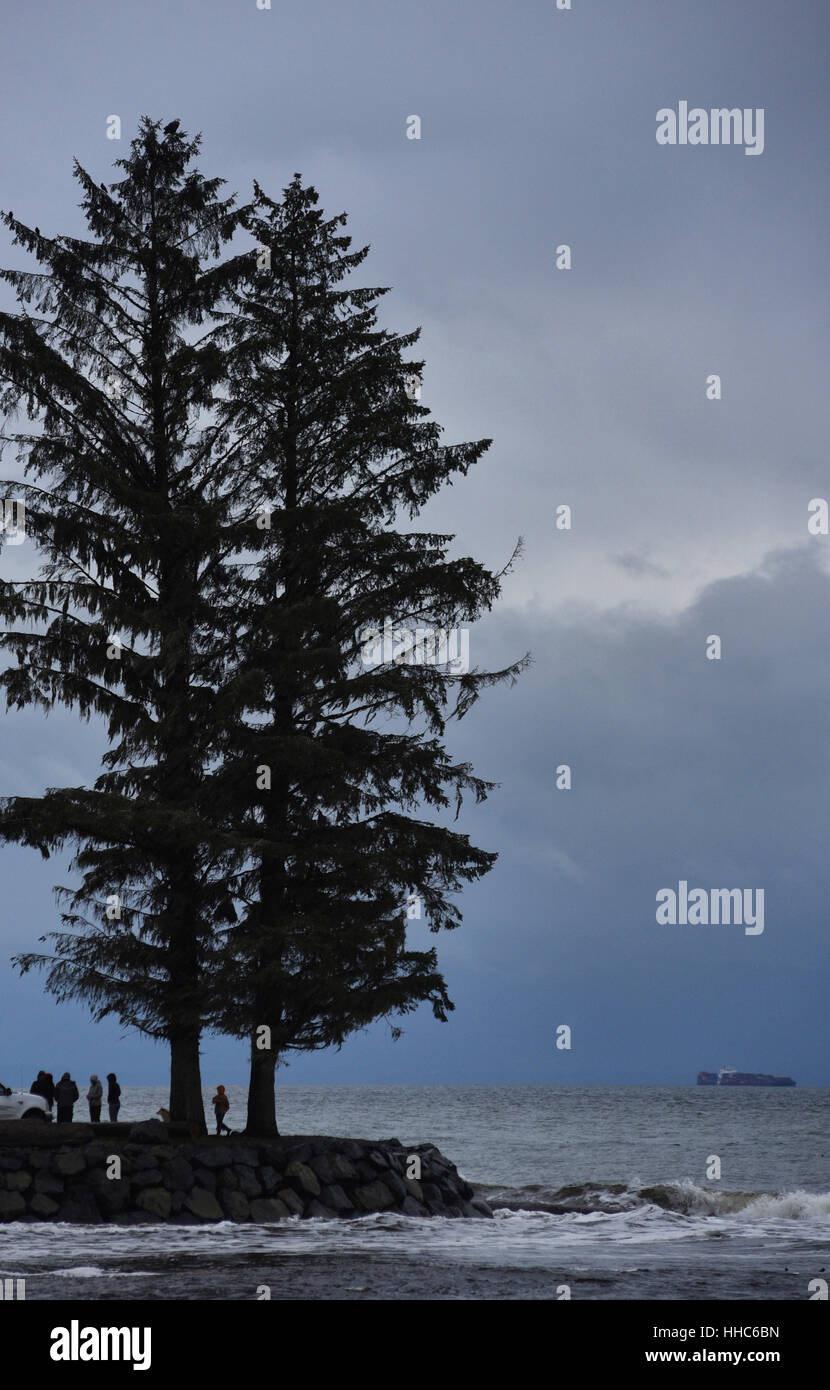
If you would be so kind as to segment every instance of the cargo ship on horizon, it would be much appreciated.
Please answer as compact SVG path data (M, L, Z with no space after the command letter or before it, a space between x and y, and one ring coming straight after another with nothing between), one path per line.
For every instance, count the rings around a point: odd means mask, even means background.
M742 1086L758 1086L769 1087L792 1086L798 1084L791 1078L759 1073L745 1073L728 1066L722 1066L718 1072L701 1071L697 1075L697 1085Z

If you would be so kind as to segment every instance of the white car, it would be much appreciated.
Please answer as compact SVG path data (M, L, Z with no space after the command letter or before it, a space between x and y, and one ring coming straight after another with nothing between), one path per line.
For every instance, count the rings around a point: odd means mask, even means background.
M0 1121L15 1119L34 1120L51 1120L51 1113L44 1098L25 1091L15 1091L0 1082Z

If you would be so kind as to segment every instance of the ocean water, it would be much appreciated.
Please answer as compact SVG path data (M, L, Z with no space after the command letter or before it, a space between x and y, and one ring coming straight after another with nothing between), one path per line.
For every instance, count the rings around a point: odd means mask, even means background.
M351 1299L808 1300L810 1280L830 1276L830 1088L724 1090L693 1087L477 1086L400 1086L278 1087L278 1123L282 1134L327 1134L436 1143L495 1208L495 1220L421 1219L385 1214L342 1221L292 1219L272 1226L225 1223L202 1227L92 1226L11 1223L0 1225L0 1277L26 1277L26 1299L255 1300L267 1285L272 1299ZM121 1120L148 1118L167 1100L162 1087L124 1087ZM245 1087L228 1086L231 1127L244 1126ZM713 1156L720 1158L721 1178L706 1178Z

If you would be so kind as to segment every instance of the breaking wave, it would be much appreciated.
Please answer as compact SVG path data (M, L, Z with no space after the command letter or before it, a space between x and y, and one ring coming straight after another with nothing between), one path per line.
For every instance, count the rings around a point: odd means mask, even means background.
M703 1187L688 1179L682 1181L639 1186L628 1183L585 1183L549 1189L533 1184L518 1189L477 1185L477 1193L485 1198L494 1209L529 1212L544 1212L555 1215L630 1212L651 1207L675 1214L702 1217L737 1217L746 1221L790 1220L803 1221L830 1220L830 1192L810 1192L799 1189L785 1192L741 1191Z

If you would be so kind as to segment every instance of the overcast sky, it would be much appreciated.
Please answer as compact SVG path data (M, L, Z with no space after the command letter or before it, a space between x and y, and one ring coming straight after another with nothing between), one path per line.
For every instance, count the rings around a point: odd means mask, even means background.
M489 693L447 741L501 788L462 822L476 843L501 855L493 872L463 896L464 926L436 941L457 1011L445 1026L425 1012L409 1019L397 1044L382 1025L331 1053L293 1060L285 1082L685 1082L718 1065L791 1074L802 1084L829 1084L827 801L830 769L830 537L807 533L808 501L830 495L827 416L827 51L830 17L825 0L576 1L564 12L552 0L284 3L259 11L254 0L145 0L141 5L46 0L4 12L0 205L48 234L80 231L72 158L106 181L145 113L203 133L202 169L247 197L254 177L275 197L298 170L330 215L346 210L354 242L373 246L356 282L393 286L381 309L384 326L401 331L422 325L423 397L452 441L492 436L495 444L470 476L430 504L422 527L455 532L457 549L499 569L521 534L526 549L497 610L471 633L472 662L497 667L531 649L535 663L516 688ZM7 960L57 923L51 887L69 879L60 863L14 847L0 853L0 1080L28 1083L37 1070L117 1071L126 1083L165 1080L167 1052L44 995L37 976L20 981ZM2 715L0 793L26 793L95 779L102 735L67 712ZM691 887L764 890L764 933L748 936L741 926L657 925L655 894L683 880ZM764 153L748 157L742 145L658 145L656 112L679 105L764 110ZM247 1078L245 1044L205 1039L205 1084ZM572 790L556 790L556 767L572 767ZM570 1051L554 1046L559 1024L573 1028ZM557 246L571 246L572 270L556 269ZM0 562L7 578L23 560L7 549ZM122 119L122 141L106 139L110 115ZM571 530L556 529L559 505L572 508ZM706 641L721 637L722 659L707 660ZM711 375L721 376L721 400L706 399ZM421 139L406 138L409 116L420 116Z

